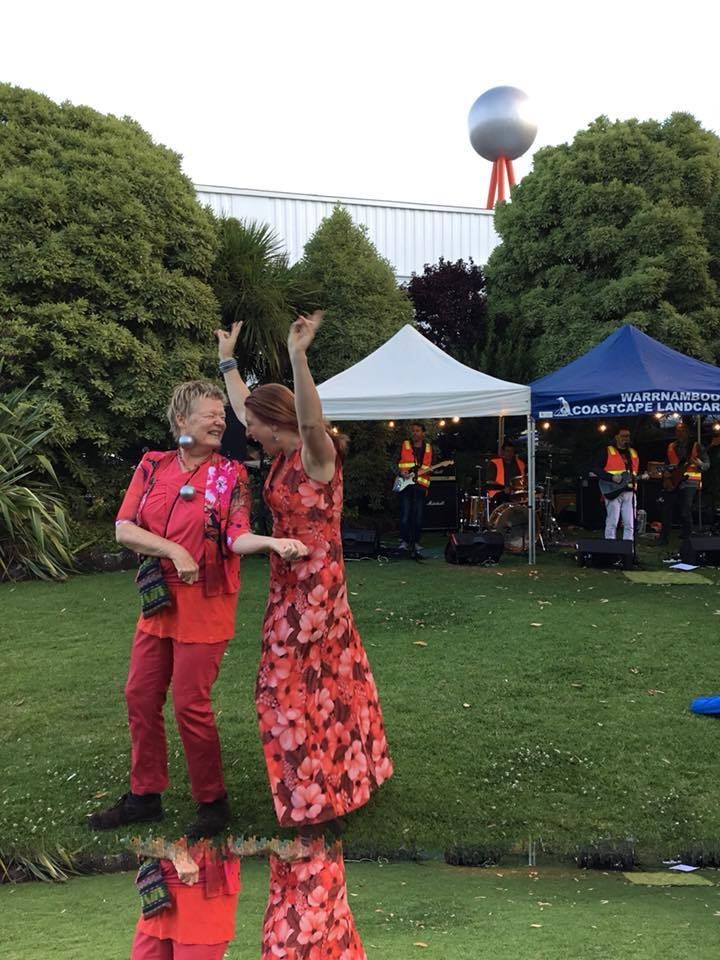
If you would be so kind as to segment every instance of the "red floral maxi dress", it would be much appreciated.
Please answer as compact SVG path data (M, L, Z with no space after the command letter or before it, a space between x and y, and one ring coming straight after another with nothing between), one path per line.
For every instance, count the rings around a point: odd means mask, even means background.
M269 596L263 627L263 646L256 688L256 704L271 790L279 823L284 826L315 824L338 817L365 804L374 790L393 774L375 682L348 604L340 527L342 507L342 470L339 460L332 480L326 483L310 479L304 471L299 448L288 456L281 454L274 461L265 485L265 498L274 515L274 536L298 539L308 546L310 554L290 564L272 553Z

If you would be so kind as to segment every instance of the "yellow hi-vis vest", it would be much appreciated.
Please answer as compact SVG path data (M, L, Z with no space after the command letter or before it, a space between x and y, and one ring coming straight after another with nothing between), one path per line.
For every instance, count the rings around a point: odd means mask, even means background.
M412 470L420 467L429 468L432 464L432 448L430 442L425 442L422 463L418 464L416 460L412 442L409 440L404 440L402 444L398 464L399 470ZM429 476L417 475L416 482L420 485L426 488L430 486L430 480Z

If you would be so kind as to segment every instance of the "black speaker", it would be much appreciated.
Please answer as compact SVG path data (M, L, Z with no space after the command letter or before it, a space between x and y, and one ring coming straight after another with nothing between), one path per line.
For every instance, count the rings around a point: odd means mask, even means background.
M459 532L450 534L445 550L445 558L448 563L457 564L482 564L495 563L499 561L504 549L504 540L502 534L494 531L486 532Z
M604 567L620 565L625 569L631 569L634 561L634 542L629 540L586 539L576 542L576 558L578 565L592 567Z
M380 540L378 532L372 529L363 529L342 527L342 544L344 557L348 559L377 558L380 550Z
M687 539L681 540L680 545L680 554L682 562L695 565L701 565L720 566L720 536L691 536Z
M580 477L576 482L576 508L580 525L586 530L600 530L605 528L605 514L597 478Z
M457 486L455 481L443 478L439 478L431 483L425 507L423 529L429 531L446 531L455 529L458 525L457 498Z

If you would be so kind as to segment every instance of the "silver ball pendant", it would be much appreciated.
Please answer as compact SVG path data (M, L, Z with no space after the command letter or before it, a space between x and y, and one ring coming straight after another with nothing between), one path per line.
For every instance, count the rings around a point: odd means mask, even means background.
M186 501L192 500L195 495L196 491L192 485L188 484L184 484L180 489L179 494L182 499Z
M188 449L195 445L195 440L192 435L182 434L178 439L178 445L183 449Z

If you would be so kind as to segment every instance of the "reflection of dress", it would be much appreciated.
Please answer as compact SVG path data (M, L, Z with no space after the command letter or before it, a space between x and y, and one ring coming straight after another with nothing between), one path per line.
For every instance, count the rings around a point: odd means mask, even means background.
M256 704L271 789L279 822L284 826L323 822L366 804L373 790L393 773L375 683L348 604L340 529L342 506L342 470L338 463L334 478L328 484L312 480L304 472L299 449L288 456L280 454L274 462L266 482L265 495L274 517L274 536L300 539L311 550L307 558L289 564L272 554L270 588L263 629L263 647L256 689Z
M366 955L356 929L348 903L341 846L336 844L331 848L300 861L285 862L271 855L270 893L263 925L262 960L281 958L292 960L366 960Z

